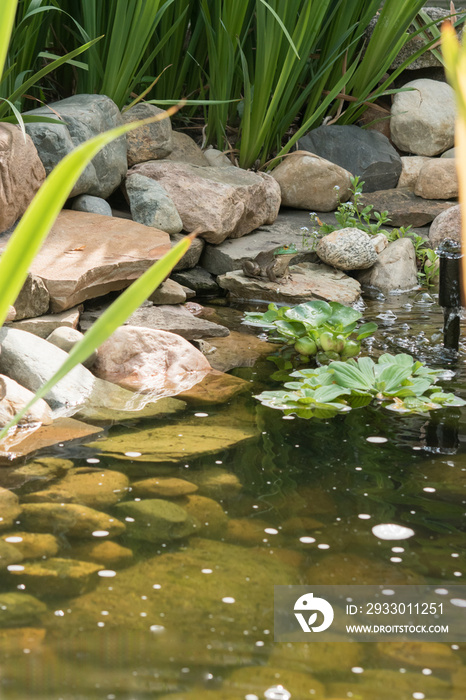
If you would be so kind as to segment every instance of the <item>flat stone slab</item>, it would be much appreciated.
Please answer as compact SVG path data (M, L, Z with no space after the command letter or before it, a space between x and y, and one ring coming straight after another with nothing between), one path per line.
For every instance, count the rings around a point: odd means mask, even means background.
M388 215L390 219L390 226L406 226L420 227L429 223L442 212L448 209L457 203L443 200L424 199L415 195L411 190L403 188L395 188L397 189L381 190L369 193L363 193L360 202L362 207L370 205L374 206L373 212L377 212L388 211Z
M125 324L127 325L138 326L168 331L179 335L188 340L206 337L223 337L229 335L229 330L225 327L202 318L195 316L191 313L183 306L150 305L141 307L129 317Z
M218 282L221 287L228 290L232 298L269 302L282 302L292 304L297 304L315 299L339 302L346 305L353 303L359 298L361 290L359 282L340 271L325 265L320 265L312 263L302 263L290 267L291 277L277 283L271 282L264 278L251 278L244 275L241 271L235 270L219 277Z
M303 232L296 216L290 216L288 212L280 212L279 217L272 225L260 227L248 235L238 239L228 239L218 245L206 244L200 260L202 267L215 275L224 274L233 270L241 269L243 262L254 258L262 251L272 249L278 246L294 244L301 255L292 260L296 263L306 261L313 261L317 258L310 248L303 245ZM302 217L303 223L309 226L308 217Z
M72 307L87 299L101 296L111 291L122 289L143 273L155 261L161 258L170 248L170 238L165 232L119 218L69 210L64 210L59 215L41 250L32 263L31 272L43 280L50 295L51 311L56 313ZM0 254L5 247L7 236L0 238Z
M129 457L124 453L131 453L130 460L159 463L174 463L216 453L221 450L229 449L258 437L260 433L253 418L231 410L224 412L217 412L211 415L193 416L177 423L175 428L172 422L163 425L156 425L136 431L121 427L114 430L110 436L104 440L92 443L92 447L97 448L102 454L127 461Z
M0 464L9 464L13 461L23 458L50 446L75 440L82 440L87 437L94 436L101 432L101 428L81 422L72 418L59 418L49 425L40 427L35 430L30 429L20 431L11 437L6 438L0 441Z
M57 328L64 327L76 329L78 324L82 307L78 306L67 310L57 314L49 314L33 318L12 322L10 327L23 330L45 339Z

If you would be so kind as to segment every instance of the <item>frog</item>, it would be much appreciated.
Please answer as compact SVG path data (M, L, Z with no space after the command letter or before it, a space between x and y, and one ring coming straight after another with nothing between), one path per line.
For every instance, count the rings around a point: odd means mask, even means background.
M252 277L266 277L272 282L277 282L279 278L283 278L289 274L288 266L291 261L298 253L295 243L276 247L266 251L262 251L252 260L245 260L242 264L243 273L247 276Z

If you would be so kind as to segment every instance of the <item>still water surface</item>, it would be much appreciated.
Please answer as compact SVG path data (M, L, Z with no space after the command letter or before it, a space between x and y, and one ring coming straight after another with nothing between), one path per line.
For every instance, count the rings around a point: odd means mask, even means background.
M379 700L466 699L466 662L464 650L455 645L412 643L359 644L353 643L273 644L273 588L274 584L462 583L465 572L465 537L464 533L466 410L458 409L419 416L397 416L379 407L369 407L325 421L296 419L259 405L251 395L270 386L271 365L262 359L253 367L232 371L251 382L251 391L220 407L194 407L164 422L113 426L102 441L61 449L33 462L43 476L16 485L15 492L24 502L34 501L38 492L54 485L44 475L55 473L60 480L70 467L92 475L104 470L126 476L131 488L123 500L156 498L144 481L158 476L182 479L186 495L171 493L167 500L185 507L200 522L195 536L151 542L119 536L78 538L52 531L59 548L54 557L85 561L102 559L99 573L90 577L80 596L37 576L21 578L21 571L2 572L0 592L31 593L47 606L37 617L0 632L0 698L15 700L34 698L73 700L161 698L201 700L313 698ZM385 302L369 301L364 318L380 323L371 353L406 351L434 366L448 367L454 374L445 384L466 399L466 355L463 349L457 362L444 357L440 347L441 310L414 294ZM375 538L371 528L380 523L396 523L413 529L416 535L399 543ZM97 505L91 489L82 502L130 524L114 505ZM167 458L167 433L176 447L174 461ZM11 538L25 529L21 524L2 536ZM47 559L38 540L36 556ZM107 549L90 550L106 541Z

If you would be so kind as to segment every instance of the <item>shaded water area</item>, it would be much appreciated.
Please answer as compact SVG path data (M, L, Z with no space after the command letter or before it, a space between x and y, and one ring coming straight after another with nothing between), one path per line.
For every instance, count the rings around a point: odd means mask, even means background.
M278 584L461 583L465 574L464 517L466 457L466 409L452 409L419 416L398 416L380 407L369 407L327 420L301 420L261 406L252 395L271 386L272 365L262 358L253 366L232 371L251 382L251 391L222 406L193 406L168 420L113 426L102 439L86 444L60 447L21 466L0 469L0 486L12 489L29 508L29 517L0 534L14 546L15 536L30 544L22 563L1 572L0 597L10 593L23 598L17 605L17 616L0 629L0 698L15 700L30 698L106 700L156 697L178 699L286 698L273 688L281 685L295 698L359 698L363 700L454 699L466 698L466 661L463 646L432 643L343 643L273 644L273 586ZM363 318L380 323L375 340L368 346L373 357L383 352L407 352L433 366L449 368L444 385L466 399L466 348L462 346L458 359L446 357L441 347L443 314L424 293L416 293L382 301L368 301ZM82 538L51 530L34 515L30 505L41 501L40 491L52 488L70 472L82 478L81 503L127 523L127 534L113 533L111 519ZM165 498L185 508L197 524L194 537L173 520L165 540L147 541L147 534L128 537L134 520L125 508L105 499L98 487L106 480L124 496L120 503ZM42 573L37 565L49 558L99 562L98 571L71 574L69 568L55 579ZM381 541L372 534L373 525L393 522L413 528L415 536L401 542ZM179 478L163 496L146 480L159 477ZM26 602L28 593L44 604L38 610ZM224 309L221 313L240 320L240 310ZM99 482L101 470L113 472ZM85 475L98 478L85 486Z

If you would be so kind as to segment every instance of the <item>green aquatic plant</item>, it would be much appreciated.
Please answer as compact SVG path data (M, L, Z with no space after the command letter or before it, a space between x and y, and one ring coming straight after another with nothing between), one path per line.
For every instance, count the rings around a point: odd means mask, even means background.
M292 347L302 361L307 363L314 356L321 365L333 360L346 359L358 355L361 349L360 341L374 333L378 325L372 321L357 327L362 314L353 308L335 302L315 301L302 303L294 307L279 307L272 303L266 312L246 312L242 323L260 327L269 332L269 340L283 344L285 349Z
M365 406L374 401L382 404L385 408L400 413L424 413L441 408L466 405L466 401L451 393L446 393L435 384L441 372L432 369L407 354L391 355L387 353L381 356L377 363L368 357L332 362L327 366L314 369L304 369L292 372L290 376L297 380L285 382L284 390L266 391L256 396L262 404L304 418L318 417L325 418Z

